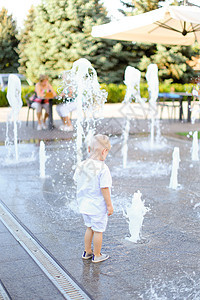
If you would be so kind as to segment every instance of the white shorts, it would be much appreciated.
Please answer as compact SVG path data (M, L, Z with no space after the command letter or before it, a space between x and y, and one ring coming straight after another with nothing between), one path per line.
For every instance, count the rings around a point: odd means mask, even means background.
M104 232L106 229L108 218L107 213L104 215L90 215L82 214L84 221L84 222L86 226L91 228L93 231L100 232Z
M64 117L68 116L69 113L75 110L76 110L76 103L74 102L67 102L69 103L65 103L57 105L56 108L57 112L60 117Z
M31 105L31 107L35 108L37 113L38 113L42 112L42 108L44 108L47 114L49 114L49 104L47 103L42 104L38 102L33 102Z

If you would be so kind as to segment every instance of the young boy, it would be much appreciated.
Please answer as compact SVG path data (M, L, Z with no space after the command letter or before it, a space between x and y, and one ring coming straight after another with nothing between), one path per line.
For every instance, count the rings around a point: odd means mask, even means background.
M113 214L113 208L111 200L110 191L112 184L112 178L109 169L105 163L105 160L111 147L108 136L99 134L92 137L91 143L88 149L90 157L84 161L81 162L77 167L74 175L74 179L77 183L77 198L79 205L79 209L82 214L85 224L87 227L85 234L85 250L82 256L83 259L88 259L92 258L92 263L99 263L109 258L109 256L105 254L101 254L101 250L103 234L106 228L107 222L107 215L109 216ZM92 240L93 239L94 253L91 248Z

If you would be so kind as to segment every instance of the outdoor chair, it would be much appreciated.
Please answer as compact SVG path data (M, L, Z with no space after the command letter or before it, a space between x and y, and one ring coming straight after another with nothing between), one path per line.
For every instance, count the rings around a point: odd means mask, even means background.
M162 116L164 108L168 109L167 110L169 120L170 119L176 119L176 110L177 108L179 112L180 110L180 102L179 100L181 96L177 95L178 94L164 93L159 93L158 97L158 101L157 103L159 107L160 105L160 119L162 119ZM183 116L183 112L182 110L182 114ZM168 100L170 101L167 101Z
M32 110L33 114L32 112L33 119L32 124L34 129L34 110L36 109L31 106L32 102L30 99L30 98L33 94L34 93L29 93L25 95L25 99L27 104L28 110L27 115L26 126L28 126L29 116L29 111Z

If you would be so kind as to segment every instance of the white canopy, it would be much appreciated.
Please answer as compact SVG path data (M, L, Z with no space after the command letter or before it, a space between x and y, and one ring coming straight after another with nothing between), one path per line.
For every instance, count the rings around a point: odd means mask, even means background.
M93 27L92 32L92 36L97 37L119 40L134 41L146 43L150 42L163 44L182 45L192 45L197 40L200 44L200 8L195 6L164 6L164 7L145 13L134 16L126 17L118 21L114 21L103 25Z

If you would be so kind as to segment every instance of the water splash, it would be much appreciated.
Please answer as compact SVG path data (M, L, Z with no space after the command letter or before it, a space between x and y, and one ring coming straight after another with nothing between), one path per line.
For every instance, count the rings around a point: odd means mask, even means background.
M170 180L169 188L176 189L177 189L178 185L178 172L180 160L179 147L174 147L174 150L172 156L173 159L172 164L172 168Z
M147 80L148 84L149 99L150 113L151 120L150 129L150 144L152 148L154 146L155 134L155 128L157 128L157 135L158 135L156 139L158 143L160 133L160 129L158 117L157 102L156 102L158 98L159 89L158 72L158 68L156 64L150 64L147 69L146 75L145 76Z
M158 178L164 176L169 176L170 172L170 165L161 161L157 162L139 161L131 161L128 165L126 169L121 168L121 164L120 166L115 166L112 171L113 176L117 176L123 178L124 181L126 177L127 178L132 177L145 178L152 178L150 177Z
M95 124L94 120L102 110L107 98L107 93L105 90L101 90L98 81L96 72L89 61L84 58L78 59L80 60L75 61L71 70L63 72L62 77L63 81L62 84L63 92L67 94L67 90L70 85L72 89L76 99L77 109L77 124L76 122L77 133L76 144L77 162L81 161L83 156L82 151L83 138L85 138L84 128L83 125L85 121L87 124L87 131L89 131L91 126L94 128Z
M140 95L140 84L141 72L135 68L130 66L127 66L125 70L125 78L124 83L127 85L125 97L123 101L125 104L124 112L125 116L125 126L122 135L123 142L122 145L123 167L124 168L128 167L127 166L128 146L128 140L130 128L131 115L130 114L131 109L130 108L130 104L134 99L136 103L138 101L143 109L144 101Z
M94 129L88 129L87 132L88 132L85 139L86 148L88 148L90 146L92 138L94 135Z
M199 157L198 153L199 149L198 140L198 133L196 130L193 134L193 138L192 149L191 154L192 152L192 161L199 161Z
M141 231L144 217L146 213L151 209L146 207L145 208L145 203L144 199L142 202L141 197L142 195L139 190L137 193L134 193L131 206L127 208L127 212L125 213L124 214L127 219L128 219L129 227L130 237L127 237L126 239L132 242L137 243L142 237Z
M130 128L130 120L127 116L125 128L124 129L122 137L123 136L122 150L123 162L123 168L126 168L127 167L127 163L128 149L128 140Z
M15 167L19 165L22 166L25 164L25 165L30 164L36 161L36 156L35 145L29 145L21 143L19 145L18 143L18 148L20 155L19 159L20 160L16 161L15 155L16 154L11 151L8 156L8 150L6 147L2 146L0 146L0 167Z
M9 121L10 123L12 119L13 120L14 128L13 126L14 137L15 157L17 163L19 158L18 149L17 126L17 123L19 112L22 106L21 93L21 82L19 78L15 75L14 74L10 74L8 78L8 82L7 97L10 107L11 105L12 110L8 117L6 128L6 134L5 145L8 149L8 156L10 159L11 151L12 141L10 141L9 136Z
M45 151L45 145L43 141L40 141L39 157L40 165L40 178L45 178L45 165L47 158Z
M155 300L184 299L184 300L188 299L195 300L199 300L200 298L200 282L198 274L193 273L189 274L185 272L181 273L183 274L178 274L178 278L174 278L170 280L164 280L160 278L154 278L156 279L150 281L150 286L148 287L144 287L144 291L143 294L138 295L140 300L141 299L145 300L148 299Z

